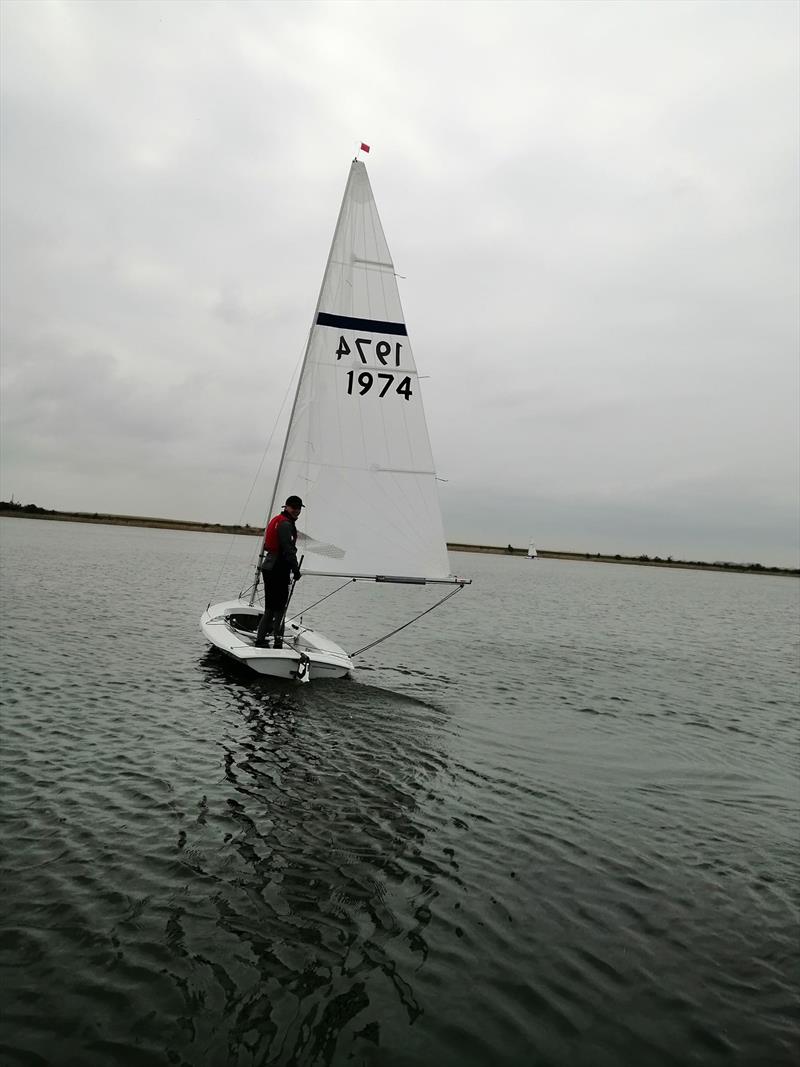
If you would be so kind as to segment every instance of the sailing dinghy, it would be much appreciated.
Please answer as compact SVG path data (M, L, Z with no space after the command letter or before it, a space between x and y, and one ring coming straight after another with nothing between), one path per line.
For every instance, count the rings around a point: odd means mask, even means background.
M305 504L297 548L304 556L303 573L382 583L443 584L456 586L440 603L470 581L451 575L437 491L436 476L415 363L403 315L395 272L364 163L356 158L351 166L299 377L267 519L278 511L289 495L300 494ZM289 679L337 678L353 671L353 657L333 641L294 618L287 621L282 648L254 648L253 639L263 609L256 603L263 543L254 585L236 599L208 606L201 619L201 630L212 645L260 674Z

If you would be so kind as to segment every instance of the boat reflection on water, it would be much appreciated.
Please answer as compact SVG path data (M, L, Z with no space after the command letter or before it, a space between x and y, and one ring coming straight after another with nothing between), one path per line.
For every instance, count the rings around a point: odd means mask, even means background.
M216 695L217 713L222 716L220 778L216 801L203 807L206 847L185 855L201 882L176 912L173 930L182 927L187 971L173 976L181 989L186 981L222 1006L212 1045L220 1050L245 1046L256 1062L329 1062L343 1033L350 1053L376 1048L384 1029L406 1028L425 1011L415 980L429 952L426 930L441 882L459 883L453 856L435 860L426 850L430 799L447 765L440 729L447 717L437 708L364 684L300 687L255 679L209 653L201 665ZM213 968L206 962L209 937L214 937ZM183 917L194 913L192 940ZM417 802L426 797L426 818Z

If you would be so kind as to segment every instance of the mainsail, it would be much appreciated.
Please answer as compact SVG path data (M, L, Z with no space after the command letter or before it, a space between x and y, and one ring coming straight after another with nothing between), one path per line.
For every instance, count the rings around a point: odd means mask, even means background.
M436 477L415 362L405 324L394 269L364 164L357 160L352 163L311 330L276 481L272 511L291 494L299 494L306 504L300 524L308 537L297 546L305 555L304 569L309 573L446 580L450 572L436 485Z

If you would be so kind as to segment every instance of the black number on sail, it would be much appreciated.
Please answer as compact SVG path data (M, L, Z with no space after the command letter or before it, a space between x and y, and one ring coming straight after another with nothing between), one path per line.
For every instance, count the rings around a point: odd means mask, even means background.
M374 380L372 373L368 371L363 371L356 377L353 370L347 372L348 384L347 390L348 394L352 395L354 382L358 385L360 391L360 395L364 395L369 391L373 384Z
M385 366L387 362L387 358L391 352L391 344L386 341L379 341L376 346L376 355L381 364Z
M396 392L405 397L406 400L409 400L412 394L411 381L409 376L405 376L401 381L397 387Z
M357 373L350 369L347 373L347 395L353 395L354 387L358 387L359 395L363 396L368 393L376 382L376 377L383 383L378 394L378 398L384 398L387 394L396 380L392 373L380 372L376 375L367 370ZM394 391L408 400L412 397L412 388L410 376L405 376L399 382Z
M378 362L384 366L388 365L392 350L392 344L386 340L377 342L375 350ZM355 346L362 363L367 364L368 360L364 350L364 346L370 346L373 342L371 338L356 337ZM337 361L353 352L346 339L341 335L336 353ZM394 346L394 363L396 367L400 367L400 355L403 343L397 342Z

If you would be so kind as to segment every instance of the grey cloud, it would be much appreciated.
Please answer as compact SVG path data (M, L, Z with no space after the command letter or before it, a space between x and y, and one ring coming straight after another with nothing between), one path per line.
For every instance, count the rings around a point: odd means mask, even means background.
M2 264L3 490L47 506L237 520L304 345L351 152L361 137L374 144L369 169L401 284L440 473L447 532L453 540L486 539L485 507L514 517L506 541L542 530L565 548L597 535L601 549L673 552L797 563L798 401L797 7L785 4L458 4L363 4L3 4ZM248 520L261 521L279 448L280 422Z

